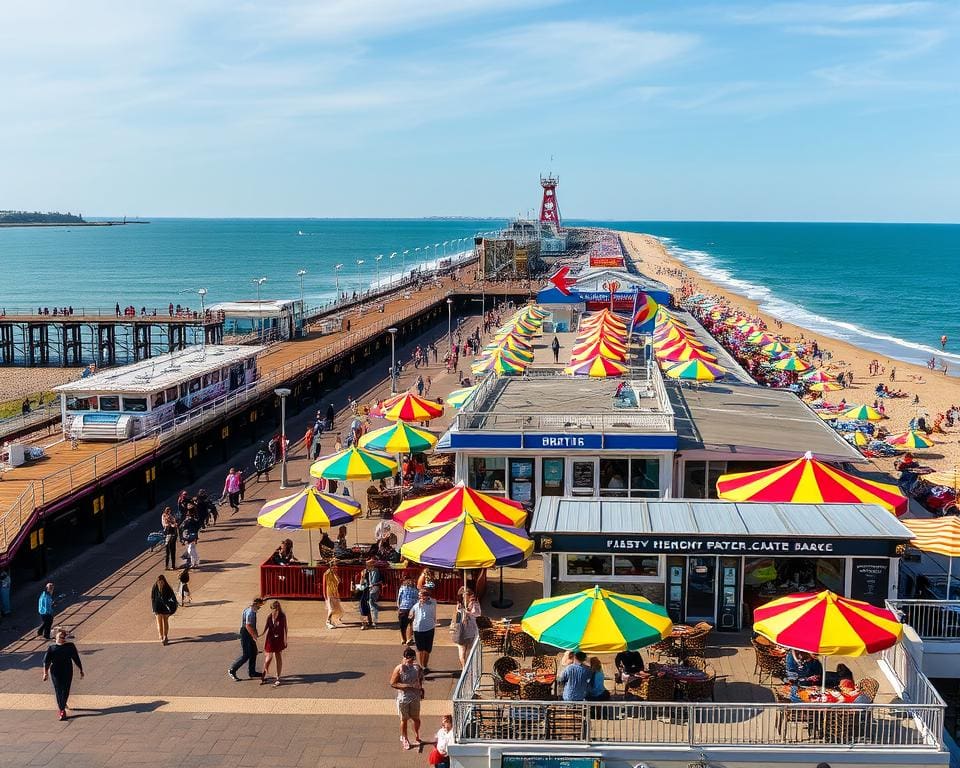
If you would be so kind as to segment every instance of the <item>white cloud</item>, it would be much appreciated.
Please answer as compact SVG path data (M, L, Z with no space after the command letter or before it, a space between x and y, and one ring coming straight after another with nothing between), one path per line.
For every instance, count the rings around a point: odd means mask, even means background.
M853 24L876 23L915 16L927 12L936 6L933 2L862 3L856 4L795 2L791 3L774 3L751 9L742 8L733 11L730 16L736 22L748 24Z

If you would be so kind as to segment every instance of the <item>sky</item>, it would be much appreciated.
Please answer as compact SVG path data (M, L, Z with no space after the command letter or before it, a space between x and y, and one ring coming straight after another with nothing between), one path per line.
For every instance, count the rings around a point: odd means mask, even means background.
M0 6L0 208L78 211L88 216L343 217L495 216L525 214L539 205L539 173L559 174L559 209L568 218L627 220L960 221L960 2L762 2L495 0L126 0L121 2L48 0Z

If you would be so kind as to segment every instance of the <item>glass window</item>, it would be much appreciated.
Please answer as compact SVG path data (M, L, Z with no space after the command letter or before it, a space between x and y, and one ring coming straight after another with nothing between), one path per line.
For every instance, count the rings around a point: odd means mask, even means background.
M659 577L659 568L660 558L654 555L640 556L619 556L614 556L614 574L620 576L634 576L655 577Z
M607 576L612 575L612 557L605 555L566 555L566 572L568 576Z
M178 387L174 386L167 389L165 393L166 397L166 401L170 402L174 401L178 399L179 393Z
M561 458L542 458L541 477L541 495L546 496L564 496L564 474L565 460Z
M718 498L717 489L717 481L721 476L727 472L727 463L724 461L709 461L707 469L707 498L714 499Z
M595 472L595 460L590 459L588 460L574 460L572 463L572 493L576 496L594 496Z
M191 393L199 391L202 388L201 383L201 378L199 377L194 379L189 382L189 392Z
M600 459L599 465L600 469L600 496L611 497L624 497L628 496L629 459Z
M470 457L469 462L469 479L470 487L479 490L504 493L506 486L506 457Z
M533 486L533 471L534 463L533 459L510 459L510 498L523 504L531 509L534 503Z
M706 462L702 461L686 461L684 467L684 482L682 490L682 498L700 499L705 498L706 474Z
M123 410L131 412L147 412L147 402L146 398L133 398L123 397Z
M153 403L153 408L163 405L166 401L165 394L164 392L160 392L152 395Z
M66 399L66 409L70 411L81 411L96 410L97 404L95 397L82 397L68 396Z
M658 458L636 458L630 460L630 496L634 498L658 498L660 494L659 483L660 463Z
M99 400L100 402L100 411L120 411L120 400L119 396L100 396Z
M219 369L212 372L209 376L209 382L212 384L219 383L220 379L220 371Z

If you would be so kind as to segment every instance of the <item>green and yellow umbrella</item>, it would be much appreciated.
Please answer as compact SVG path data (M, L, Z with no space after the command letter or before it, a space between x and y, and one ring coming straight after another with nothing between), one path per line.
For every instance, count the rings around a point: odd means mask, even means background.
M809 390L817 392L824 392L837 391L843 389L842 385L835 381L817 381L810 385Z
M788 371L800 373L808 370L812 367L795 355L790 355L774 363L773 368L783 371Z
M574 594L535 600L520 621L522 629L540 642L564 649L588 653L614 653L626 650L635 650L657 643L671 634L673 626L665 608L655 604L640 596L620 594L596 586Z
M513 348L506 346L500 343L486 345L481 355L478 359L482 360L495 355L503 355L512 361L524 363L532 362L534 358L534 353L532 348Z
M668 377L679 380L700 381L713 381L723 376L728 372L721 366L712 364L702 360L695 359L684 362L672 364L663 371Z
M761 347L761 350L769 356L773 357L782 353L791 351L789 347L778 340Z
M934 441L929 438L924 434L915 430L909 430L906 432L889 436L885 440L888 444L902 451L919 451L928 449L934 447Z
M478 386L469 387L458 389L450 393L446 399L446 404L457 409L461 408L470 398L476 390Z
M369 433L360 438L359 443L361 448L385 452L390 454L417 453L426 451L432 448L438 440L437 435L425 430L410 425L401 421Z
M877 410L869 406L863 405L856 405L849 408L842 413L839 418L850 420L859 420L876 421L881 420L885 417L880 414Z
M512 358L507 355L501 353L474 362L471 366L471 371L476 375L493 371L497 376L510 375L519 375L523 373L527 367L527 363Z
M390 477L397 471L398 463L391 458L381 454L365 450L353 446L338 453L321 458L310 466L310 474L314 477L341 480L369 480Z

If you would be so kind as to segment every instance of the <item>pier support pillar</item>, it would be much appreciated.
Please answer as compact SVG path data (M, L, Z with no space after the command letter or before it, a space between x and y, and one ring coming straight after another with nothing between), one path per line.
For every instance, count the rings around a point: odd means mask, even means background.
M42 365L47 365L49 361L49 327L47 324L31 323L28 326L28 361L31 366Z
M112 366L116 364L116 329L113 323L101 325L99 323L96 327L96 331L98 342L98 358L97 363L99 367L108 366Z
M2 323L0 326L0 361L4 365L12 365L14 362L14 346L13 325L10 323Z
M152 326L147 322L142 324L133 324L133 330L134 334L133 345L134 361L149 359L152 355L152 336L151 332Z

